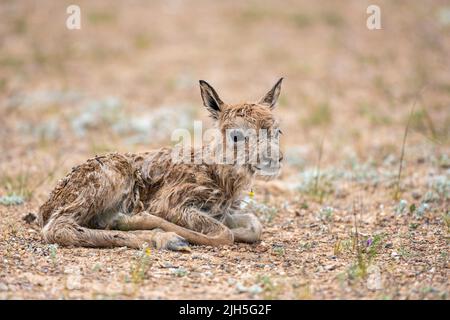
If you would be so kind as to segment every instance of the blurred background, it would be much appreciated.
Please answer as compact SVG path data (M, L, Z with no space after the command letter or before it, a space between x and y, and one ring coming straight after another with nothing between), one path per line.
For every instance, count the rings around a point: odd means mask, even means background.
M81 30L68 30L66 25L68 1L2 1L0 8L0 28L1 165L3 170L15 170L21 162L34 174L55 166L70 167L81 159L104 152L144 150L169 143L173 128L192 126L193 119L208 120L199 95L198 80L205 79L215 87L227 103L259 99L281 75L285 77L277 115L281 119L289 163L301 166L311 164L317 157L317 146L323 142L323 163L354 157L363 161L370 159L381 160L392 153L397 154L414 100L418 98L413 121L409 147L424 154L445 148L450 126L450 40L450 8L446 1L376 1L381 10L382 30L368 30L366 25L368 1L192 1L78 1L81 11Z
M205 120L204 128L211 123L201 101L198 79L205 79L215 87L224 101L230 103L256 100L269 90L280 76L285 78L279 103L275 113L281 122L283 147L286 157L284 170L274 187L283 192L266 191L264 199L268 204L275 195L281 197L277 208L284 212L274 230L291 218L292 205L311 217L324 205L332 206L344 215L348 213L354 182L371 212L382 205L396 211L399 196L392 197L396 185L405 130L409 124L404 152L400 198L418 203L436 200L437 218L444 213L448 220L450 99L450 5L448 1L369 1L359 0L337 1L239 1L175 0L153 1L21 1L3 0L0 4L0 192L3 216L14 220L24 211L35 212L59 178L63 177L73 166L95 155L113 151L136 152L171 144L170 137L173 128L191 128L194 120ZM66 29L66 7L75 3L81 7L81 30ZM368 30L366 8L373 3L381 8L381 30ZM369 224L373 216L369 214L365 218ZM351 217L345 229L351 228ZM25 205L13 210L15 204Z

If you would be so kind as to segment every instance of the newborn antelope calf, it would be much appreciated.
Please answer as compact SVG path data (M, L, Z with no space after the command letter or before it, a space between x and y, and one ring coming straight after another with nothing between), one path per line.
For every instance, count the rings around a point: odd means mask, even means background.
M48 199L39 209L38 218L44 240L49 243L55 243L65 246L110 247L125 246L138 249L146 243L156 248L175 250L189 250L189 244L216 246L230 244L235 241L252 243L260 240L262 227L255 214L239 209L244 192L250 190L254 176L263 175L270 178L277 175L280 168L281 152L273 152L269 155L259 155L256 163L237 161L235 156L231 162L185 163L173 160L173 148L163 148L158 150L137 154L120 154L116 153L95 157L76 167L64 178L60 180ZM272 112L280 93L282 78L258 103L227 104L222 101L215 90L206 81L200 81L201 95L205 106L214 120L220 136L213 147L232 147L244 143L246 152L267 146L267 139L259 137L251 143L242 132L249 129L266 131L266 136L278 138L280 131ZM199 152L198 148L191 148L191 156ZM203 148L211 148L211 144Z

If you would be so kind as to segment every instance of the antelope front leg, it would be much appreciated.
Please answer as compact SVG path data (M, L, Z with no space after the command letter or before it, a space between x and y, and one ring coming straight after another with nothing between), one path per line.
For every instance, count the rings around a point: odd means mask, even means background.
M168 220L186 229L196 232L196 235L202 235L199 237L193 237L193 244L217 246L233 244L234 240L234 236L230 229L219 221L213 218L206 213L196 208L191 207L189 208L182 208L167 216Z
M172 232L163 232L160 230L132 231L128 232L122 231L110 230L92 229L81 226L71 219L66 217L60 217L50 220L42 230L45 241L49 243L56 243L63 246L102 247L118 247L125 246L138 249L142 247L145 243L159 249L168 249L178 251L185 251L190 249L183 238Z
M260 240L262 231L262 226L260 222L257 217L253 214L249 213L232 213L230 214L226 214L224 224L231 229L234 236L234 240L237 242L253 243Z

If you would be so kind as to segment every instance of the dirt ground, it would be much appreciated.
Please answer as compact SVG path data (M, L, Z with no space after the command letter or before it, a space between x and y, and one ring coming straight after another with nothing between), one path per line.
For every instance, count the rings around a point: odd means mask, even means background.
M448 1L375 1L381 8L382 30L367 30L367 8L374 1L163 1L1 1L0 12L0 299L179 299L449 299L450 157L450 6ZM87 158L112 151L137 152L171 144L170 135L175 128L190 128L195 120L204 120L204 127L212 125L201 103L197 80L204 79L212 83L226 102L258 99L282 75L285 79L276 114L281 122L285 160L282 176L272 182L257 182L254 196L242 204L256 213L264 224L263 240L255 245L239 244L218 248L193 246L191 254L152 250L65 248L43 243L36 223L23 220L28 213L35 213L58 179ZM66 29L66 6L75 2L81 7L81 30Z

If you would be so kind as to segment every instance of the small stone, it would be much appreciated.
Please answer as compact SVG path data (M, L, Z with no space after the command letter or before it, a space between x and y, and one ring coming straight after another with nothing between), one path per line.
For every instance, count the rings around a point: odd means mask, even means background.
M125 283L122 288L122 290L125 294L130 295L134 294L136 290L135 286L131 283Z
M325 270L330 271L334 270L335 268L336 270L336 265L334 264L329 265L325 266Z
M64 274L72 274L79 275L81 270L80 271L80 267L76 266L66 266L64 269Z
M30 213L26 214L22 219L28 224L31 224L36 219L36 215L32 213Z
M246 293L257 294L262 292L264 290L258 285L256 285L256 284L249 287L247 287L240 283L237 283L236 288L239 293Z
M380 270L378 266L370 266L367 270L368 275L367 282L367 288L370 290L381 290L382 288L381 274Z
M162 262L164 263L160 264L160 267L163 268L175 268L177 267L172 264L168 262Z
M412 192L412 196L415 200L419 200L421 197L422 196L421 193L417 192L419 191L414 191Z
M66 284L66 288L69 290L76 290L81 289L81 281L80 276L76 275L70 275L67 277Z
M384 247L387 248L393 248L393 243L386 243Z
M8 286L4 283L0 283L0 291L7 291L9 290Z
M205 273L204 271L204 275L207 277L212 277L213 275L214 274L210 271L206 271Z
M44 276L40 276L40 275L27 272L28 273L24 273L25 278L31 283L35 285L42 286L45 284L46 279Z
M260 286L255 284L256 285L254 285L249 288L248 287L248 292L252 294L258 294L262 292L263 290Z

